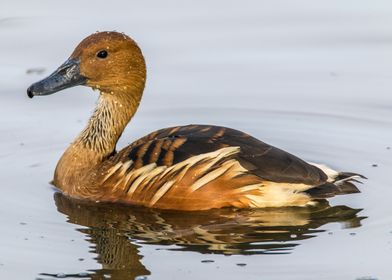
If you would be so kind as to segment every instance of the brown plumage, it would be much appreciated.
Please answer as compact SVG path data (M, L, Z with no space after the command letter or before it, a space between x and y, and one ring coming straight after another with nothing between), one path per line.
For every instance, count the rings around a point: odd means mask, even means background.
M141 138L117 153L115 150L116 144L124 129L136 111L141 99L145 83L146 69L143 55L134 41L125 35L115 32L100 32L90 36L81 42L67 61L49 77L31 86L28 90L28 96L51 94L64 88L82 84L100 90L100 97L97 106L87 126L64 153L55 169L54 184L66 194L74 197L98 201L115 201L158 208L185 210L203 210L212 208L231 207L245 208L254 207L303 206L314 203L314 199L321 199L338 194L359 192L351 182L361 175L350 173L339 173L325 167L310 164L286 152L258 140L245 133L225 127L202 125L194 125L174 127L159 130Z

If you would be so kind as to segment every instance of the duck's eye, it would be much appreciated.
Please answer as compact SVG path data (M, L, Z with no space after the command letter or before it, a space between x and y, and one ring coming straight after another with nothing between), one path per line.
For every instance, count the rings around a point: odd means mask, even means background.
M108 52L106 50L102 50L97 53L97 57L103 59L107 57L108 56Z

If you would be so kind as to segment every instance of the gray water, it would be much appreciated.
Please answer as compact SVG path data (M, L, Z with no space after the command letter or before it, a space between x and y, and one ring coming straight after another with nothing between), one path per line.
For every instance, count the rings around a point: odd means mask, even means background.
M392 279L392 238L391 174L392 160L392 5L390 1L352 0L314 1L310 0L242 1L90 1L18 1L2 0L0 12L0 179L1 183L0 210L0 279L52 279L63 277L70 279L133 279L145 275L150 279ZM112 205L88 204L73 201L55 192L49 183L57 161L66 147L83 127L93 107L98 94L84 87L73 88L49 97L28 99L25 92L28 86L51 72L65 60L79 41L96 30L117 30L131 35L142 47L148 66L148 82L140 109L119 142L119 148L156 129L180 124L199 123L222 125L239 129L312 162L325 163L336 169L361 173L369 177L360 188L362 193L330 199L330 204L311 209L287 209L237 211L228 209L197 213L177 213Z

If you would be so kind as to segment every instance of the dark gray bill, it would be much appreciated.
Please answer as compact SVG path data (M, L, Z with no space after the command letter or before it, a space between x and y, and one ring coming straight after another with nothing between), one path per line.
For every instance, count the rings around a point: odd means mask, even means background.
M27 90L27 94L31 99L33 96L48 95L64 89L79 85L85 84L86 78L80 74L80 61L73 59L69 59L63 64L54 72L51 75L44 79L31 85Z

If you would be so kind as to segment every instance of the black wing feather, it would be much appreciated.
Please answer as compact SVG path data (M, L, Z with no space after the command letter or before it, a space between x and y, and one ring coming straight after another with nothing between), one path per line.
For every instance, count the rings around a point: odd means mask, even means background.
M224 127L203 125L187 125L189 126L174 127L162 129L152 133L136 141L132 144L118 153L115 157L119 160L125 160L130 159L143 165L155 162L159 165L170 165L175 164L195 155L211 152L224 147L233 146L239 146L241 149L240 153L236 156L240 163L251 172L264 179L275 182L288 183L300 183L317 186L326 182L327 178L326 174L318 168L308 163L289 153L272 146L240 131ZM157 156L149 155L159 143L160 147ZM152 142L144 153L139 151L146 142Z

